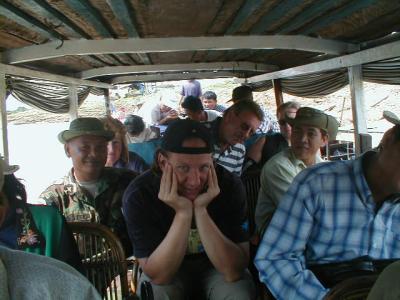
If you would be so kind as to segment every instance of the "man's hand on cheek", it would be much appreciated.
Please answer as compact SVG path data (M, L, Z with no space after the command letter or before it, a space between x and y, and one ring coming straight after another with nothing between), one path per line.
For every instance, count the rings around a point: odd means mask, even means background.
M162 178L161 176L160 190L158 195L159 199L171 207L177 212L184 211L192 211L192 203L187 198L183 197L178 194L178 184L177 177L173 170L172 166L168 162L163 171Z
M215 169L212 165L211 167L208 175L207 190L203 193L199 194L199 195L194 201L194 205L195 209L200 208L206 208L212 200L216 197L217 197L220 192L220 189L218 183L218 179L216 174Z

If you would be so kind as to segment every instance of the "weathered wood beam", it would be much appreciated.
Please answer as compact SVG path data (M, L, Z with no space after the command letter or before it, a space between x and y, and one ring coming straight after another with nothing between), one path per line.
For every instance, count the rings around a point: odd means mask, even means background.
M90 39L91 37L84 31L63 14L57 10L52 7L49 3L43 0L24 0L24 5L28 6L30 10L44 17L49 21L54 24L62 24L61 26L67 29L74 34L80 37Z
M276 104L277 109L284 101L283 100L283 96L280 79L274 79L272 81L274 92Z
M318 17L325 12L331 9L337 5L336 1L319 0L314 2L303 10L296 16L292 18L287 22L282 25L276 32L278 34L285 34L293 31L299 28L305 24Z
M360 65L372 62L391 58L399 56L400 50L400 41L396 41L388 44L364 50L351 54L319 62L309 64L269 73L255 76L246 79L246 82L251 83L276 79L303 75L327 71L356 65Z
M79 86L89 86L103 88L113 88L113 86L109 84L101 82L92 81L75 78L66 76L49 73L28 69L20 67L3 64L0 64L0 70L3 70L5 74L18 76L30 78L42 79L50 81L63 83L68 84L75 84Z
M231 35L237 32L245 21L247 21L249 17L251 17L253 13L263 5L264 1L262 0L247 0L242 6L229 27L226 31L225 35Z
M104 89L104 96L105 102L106 114L107 116L111 116L111 107L110 94L109 89Z
M69 6L79 14L82 18L90 23L96 30L100 35L104 37L111 38L116 37L115 33L110 27L107 22L103 17L88 1L72 0L64 0Z
M72 55L114 54L125 53L173 52L182 51L217 50L256 49L284 49L297 50L321 53L340 54L351 52L357 50L356 46L352 44L303 36L283 36L275 35L273 36L242 36L196 37L158 38L139 39L141 38L119 39L87 40L77 40L65 41L60 48L60 42L52 42L40 45L31 46L5 51L3 55L3 62L11 64L41 60Z
M139 34L136 28L136 19L133 13L134 11L130 4L125 0L107 0L108 4L112 10L115 16L124 27L128 34L129 38L140 38ZM138 54L141 60L146 64L151 64L151 60L147 54Z
M326 16L322 16L307 26L299 33L307 35L311 33L315 33L319 30L344 19L355 12L367 7L368 7L372 4L378 2L375 0L365 0L361 1L351 1L342 7L339 8L335 11Z
M362 71L361 65L353 66L348 68L349 83L351 98L353 121L355 141L355 146L356 156L360 155L362 150L361 147L360 135L369 133L368 132L367 124L366 120L367 120L365 108L364 95L363 90Z
M78 118L78 100L77 85L75 84L69 84L69 113L70 121L74 120L74 119Z
M178 80L201 79L229 78L235 77L240 75L242 78L243 73L237 72L221 71L223 72L213 72L185 73L176 73L166 74L158 73L160 74L142 75L118 76L113 78L111 81L112 84L121 84L135 82L151 82L155 81L156 82Z
M301 0L280 0L278 4L264 15L262 17L253 27L250 32L250 34L261 34L267 31L271 25L283 18L291 10L295 7L300 5L305 1Z
M143 73L174 72L178 72L189 71L193 72L200 71L220 71L224 70L233 71L245 71L264 72L268 72L279 69L277 66L250 62L213 62L211 63L199 63L177 64L149 65L123 66L97 68L81 72L77 74L77 77L84 79L92 78L101 76L120 75L124 74Z
M61 35L54 30L46 26L39 21L33 17L15 7L9 3L4 1L0 1L0 14L9 19L17 23L22 26L35 31L44 37L48 39L60 39Z

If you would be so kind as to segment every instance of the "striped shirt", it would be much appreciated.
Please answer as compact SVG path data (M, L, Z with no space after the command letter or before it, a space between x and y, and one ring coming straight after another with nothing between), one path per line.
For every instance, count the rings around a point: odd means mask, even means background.
M213 140L213 156L214 162L220 165L230 172L239 176L241 175L246 149L244 145L239 143L234 145L231 145L224 151L221 150L219 138L219 130L221 122L223 118L219 117L211 122L207 122L203 123L206 127L210 129Z
M223 167L230 172L235 174L239 176L241 175L243 163L245 155L246 150L243 144L239 143L228 147L225 151L221 152L221 148L215 143L214 146L213 158L215 162Z
M273 132L278 133L280 132L280 128L278 123L276 117L269 112L263 105L259 104L261 109L263 112L263 120L260 125L258 129L257 128L256 133L271 133Z
M303 171L296 177L278 207L266 231L258 250L255 260L256 266L260 273L260 280L265 283L276 299L322 299L328 291L322 285L311 271L307 269L307 265L345 261L365 256L375 259L400 258L400 198L398 194L383 202L380 208L377 208L362 169L362 161L369 158L374 152L369 152L356 160L352 161L341 161L323 164L318 164Z

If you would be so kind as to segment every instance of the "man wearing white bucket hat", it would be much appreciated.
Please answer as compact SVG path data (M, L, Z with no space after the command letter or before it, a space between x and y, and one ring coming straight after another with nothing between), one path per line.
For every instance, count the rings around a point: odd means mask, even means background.
M326 163L313 166L302 171L295 179L280 203L264 235L254 262L260 273L260 278L266 285L276 299L323 299L328 293L330 288L339 282L355 275L378 274L384 266L394 259L400 259L400 119L393 113L385 111L382 116L395 126L386 131L377 150L367 152L355 160Z

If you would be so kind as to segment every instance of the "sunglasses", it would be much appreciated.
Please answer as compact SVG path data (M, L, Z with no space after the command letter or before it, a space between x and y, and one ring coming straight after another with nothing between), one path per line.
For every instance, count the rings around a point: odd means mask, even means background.
M291 126L286 120L287 119L280 119L279 121L278 119L278 124L282 126L285 126L287 124ZM295 118L290 118L288 119L292 120Z

